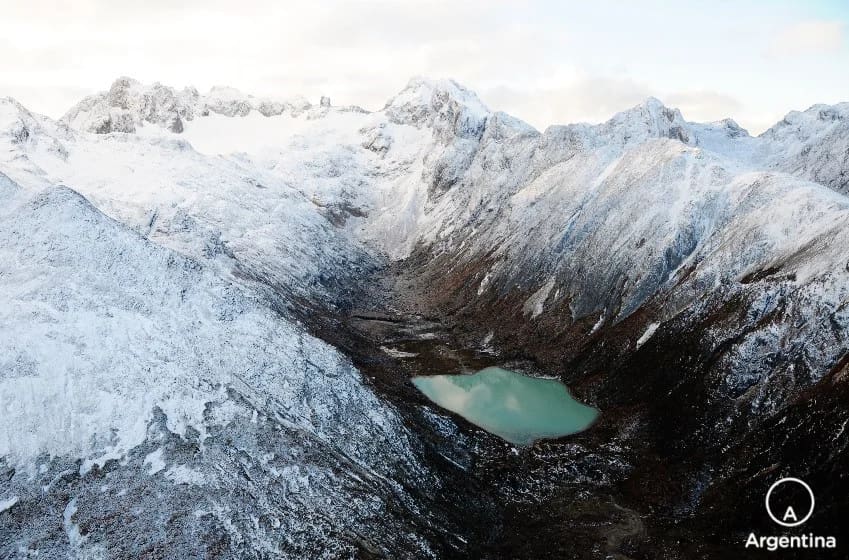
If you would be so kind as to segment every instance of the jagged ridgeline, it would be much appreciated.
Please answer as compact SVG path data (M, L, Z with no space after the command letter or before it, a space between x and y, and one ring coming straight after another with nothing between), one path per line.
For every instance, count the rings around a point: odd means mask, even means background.
M847 348L849 344L849 103L794 112L756 138L731 120L695 124L654 98L600 123L553 126L541 132L512 116L489 110L474 93L449 80L414 79L379 111L297 99L263 99L221 87L204 94L121 78L106 92L86 98L57 121L32 113L12 99L0 99L0 467L0 557L87 557L535 557L554 549L566 557L739 557L746 533L769 524L762 511L764 492L780 473L803 477L823 496L846 496ZM521 358L569 383L579 400L601 410L600 422L582 435L518 450L430 407L407 382L426 367L412 352L389 352L350 321L363 306L383 313L385 326L425 316L440 324L452 345L485 350L497 361ZM833 501L810 518L820 532L839 527L848 507Z

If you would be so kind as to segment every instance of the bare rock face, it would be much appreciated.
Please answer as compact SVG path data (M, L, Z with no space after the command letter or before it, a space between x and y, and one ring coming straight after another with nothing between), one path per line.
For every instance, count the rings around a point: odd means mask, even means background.
M725 133L729 138L742 138L749 137L748 131L740 126L737 122L729 118L727 118L720 121L717 124Z
M179 116L175 116L171 121L167 128L170 131L177 134L182 133L184 130L183 121Z

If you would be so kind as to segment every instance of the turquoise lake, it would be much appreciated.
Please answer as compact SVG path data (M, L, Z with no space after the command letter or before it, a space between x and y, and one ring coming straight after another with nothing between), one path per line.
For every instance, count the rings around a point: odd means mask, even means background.
M529 445L538 439L556 438L586 430L598 417L598 410L575 400L565 385L558 380L533 378L497 367L489 367L471 375L448 375L420 376L412 379L415 386L431 400L441 407L458 414L474 424L516 445Z

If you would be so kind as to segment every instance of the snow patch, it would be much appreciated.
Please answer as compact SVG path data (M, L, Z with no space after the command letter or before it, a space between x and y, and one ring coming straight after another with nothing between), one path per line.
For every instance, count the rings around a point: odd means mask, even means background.
M606 314L607 310L605 308L600 315L597 321L592 328L589 334L592 334L599 330L604 323L606 318Z
M206 475L185 465L175 465L167 470L164 475L168 479L177 484L181 484L204 485L206 482Z
M77 498L72 498L65 507L63 514L63 525L70 544L73 549L78 549L85 543L86 539L81 533L78 524L72 520L73 517L77 510Z
M524 315L530 314L532 319L537 317L544 311L544 304L555 284L555 278L552 277L540 288L528 298L523 306L523 311Z
M477 290L477 295L480 296L484 293L490 282L491 277L490 276L490 272L487 272L481 281Z
M398 358L406 358L418 356L418 353L413 353L404 351L397 349L384 346L380 346L380 349L385 353L393 357Z
M17 496L12 496L11 498L0 500L0 514L8 510L18 503L19 499Z
M108 460L119 460L124 458L125 454L123 450L115 448L108 451L94 458L88 458L83 461L80 466L80 476L84 476L95 466L102 468Z
M143 462L144 465L148 466L148 474L153 475L165 469L166 465L163 456L163 451L161 447L146 456Z
M649 324L646 329L636 342L636 348L640 348L646 342L654 335L660 325L659 323L654 323Z

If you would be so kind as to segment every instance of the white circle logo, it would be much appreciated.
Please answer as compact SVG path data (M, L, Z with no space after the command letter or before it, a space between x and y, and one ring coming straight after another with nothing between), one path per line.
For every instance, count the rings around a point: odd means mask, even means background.
M795 527L803 524L810 518L814 510L815 502L814 494L810 486L800 479L793 477L787 477L779 480L772 484L767 493L765 499L765 505L767 513L774 522L785 527ZM810 498L810 508L805 516L799 519L796 512L792 506L788 506L783 513L781 518L775 515L770 506L770 499L773 491L781 485L787 483L794 483L802 486L807 492Z

